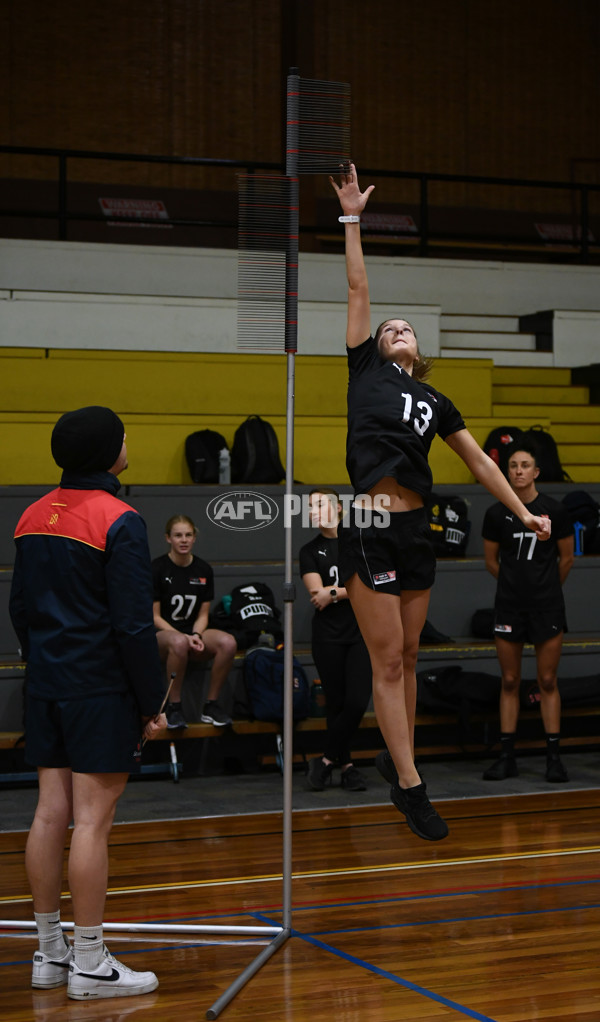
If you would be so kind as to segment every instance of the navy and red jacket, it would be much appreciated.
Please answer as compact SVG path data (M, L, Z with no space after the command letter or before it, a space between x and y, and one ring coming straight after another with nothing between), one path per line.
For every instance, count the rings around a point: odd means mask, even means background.
M60 486L34 503L23 513L15 531L16 554L9 609L27 667L28 694L36 698L52 700L88 698L101 694L133 690L142 716L151 716L158 712L164 693L164 677L159 658L152 612L152 586L151 565L145 523L136 511L115 496L120 486L117 477L106 471L81 475L64 471Z

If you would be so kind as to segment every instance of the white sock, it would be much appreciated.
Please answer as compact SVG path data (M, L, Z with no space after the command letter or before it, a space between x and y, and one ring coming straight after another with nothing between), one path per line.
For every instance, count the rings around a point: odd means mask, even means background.
M92 927L74 926L74 943L73 948L76 965L83 970L91 971L97 968L103 956L104 948L102 923Z
M39 939L39 950L51 958L59 960L63 958L66 952L67 948L60 922L60 910L49 913L34 913Z

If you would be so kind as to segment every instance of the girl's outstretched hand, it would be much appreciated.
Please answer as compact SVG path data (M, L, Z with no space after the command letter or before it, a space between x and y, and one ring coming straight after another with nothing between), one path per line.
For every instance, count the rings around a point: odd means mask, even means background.
M375 186L370 184L362 194L360 190L356 169L354 163L347 165L341 165L340 184L339 186L331 175L329 178L330 182L337 194L344 214L349 215L359 215L365 207L369 197Z
M551 535L551 519L546 515L539 516L529 515L530 520L523 523L529 528L536 533L538 540L543 541L548 540Z

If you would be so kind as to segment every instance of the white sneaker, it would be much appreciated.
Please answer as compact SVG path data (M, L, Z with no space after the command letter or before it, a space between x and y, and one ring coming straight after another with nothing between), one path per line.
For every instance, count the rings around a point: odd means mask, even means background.
M34 953L33 959L32 980L31 984L34 989L48 989L67 984L70 964L73 958L73 952L71 946L66 943L64 956L58 959L52 958L39 950Z
M82 1000L137 995L148 993L157 988L158 980L154 972L135 972L113 957L105 946L103 958L97 968L88 972L79 968L73 959L69 966L68 987L67 993L69 998Z

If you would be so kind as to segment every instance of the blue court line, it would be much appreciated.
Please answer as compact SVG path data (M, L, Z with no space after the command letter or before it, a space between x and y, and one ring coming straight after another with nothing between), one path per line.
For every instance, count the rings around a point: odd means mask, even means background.
M458 1003L437 993L396 975L373 964L341 951L321 941L292 929L292 935L314 946L330 953L375 975L388 980L444 1006L448 1007L478 1022L499 1022L490 1017Z
M447 917L437 919L421 920L404 923L381 924L373 926L363 926L344 929L312 931L318 934L338 935L348 933L356 933L397 929L409 929L413 927L430 926L448 924L453 924L459 922L473 922L493 920L498 920L573 911L582 912L592 909L600 909L600 903L593 903L588 905L576 905L501 913L490 913L477 916Z
M442 890L428 893L424 892L406 895L394 895L383 898L359 899L354 901L312 902L306 905L293 905L293 914L328 909L334 910L339 908L364 907L379 905L402 904L414 901L422 901L469 897L476 895L501 895L515 892L545 890L582 886L591 886L600 884L600 875L587 879L515 884L508 886L496 886ZM226 913L218 913L207 916L196 913L190 916L164 917L140 920L146 922L174 924L179 923L198 923L208 925L212 922L234 918L248 917L262 922L264 918L262 914L264 910L258 909L243 909ZM281 913L281 907L274 907L270 910ZM119 920L107 919L106 922L115 922ZM280 925L277 921L268 925Z
M394 895L383 898L377 898L352 901L316 902L305 905L293 906L293 913L312 911L317 910L356 907L366 907L370 905L401 904L410 902L452 898L470 897L474 895L500 895L513 892L545 890L575 886L589 886L600 883L600 876L589 879L548 882L515 884L508 886L442 890L429 893L425 892L406 895ZM249 914L253 914L251 910L247 910Z

